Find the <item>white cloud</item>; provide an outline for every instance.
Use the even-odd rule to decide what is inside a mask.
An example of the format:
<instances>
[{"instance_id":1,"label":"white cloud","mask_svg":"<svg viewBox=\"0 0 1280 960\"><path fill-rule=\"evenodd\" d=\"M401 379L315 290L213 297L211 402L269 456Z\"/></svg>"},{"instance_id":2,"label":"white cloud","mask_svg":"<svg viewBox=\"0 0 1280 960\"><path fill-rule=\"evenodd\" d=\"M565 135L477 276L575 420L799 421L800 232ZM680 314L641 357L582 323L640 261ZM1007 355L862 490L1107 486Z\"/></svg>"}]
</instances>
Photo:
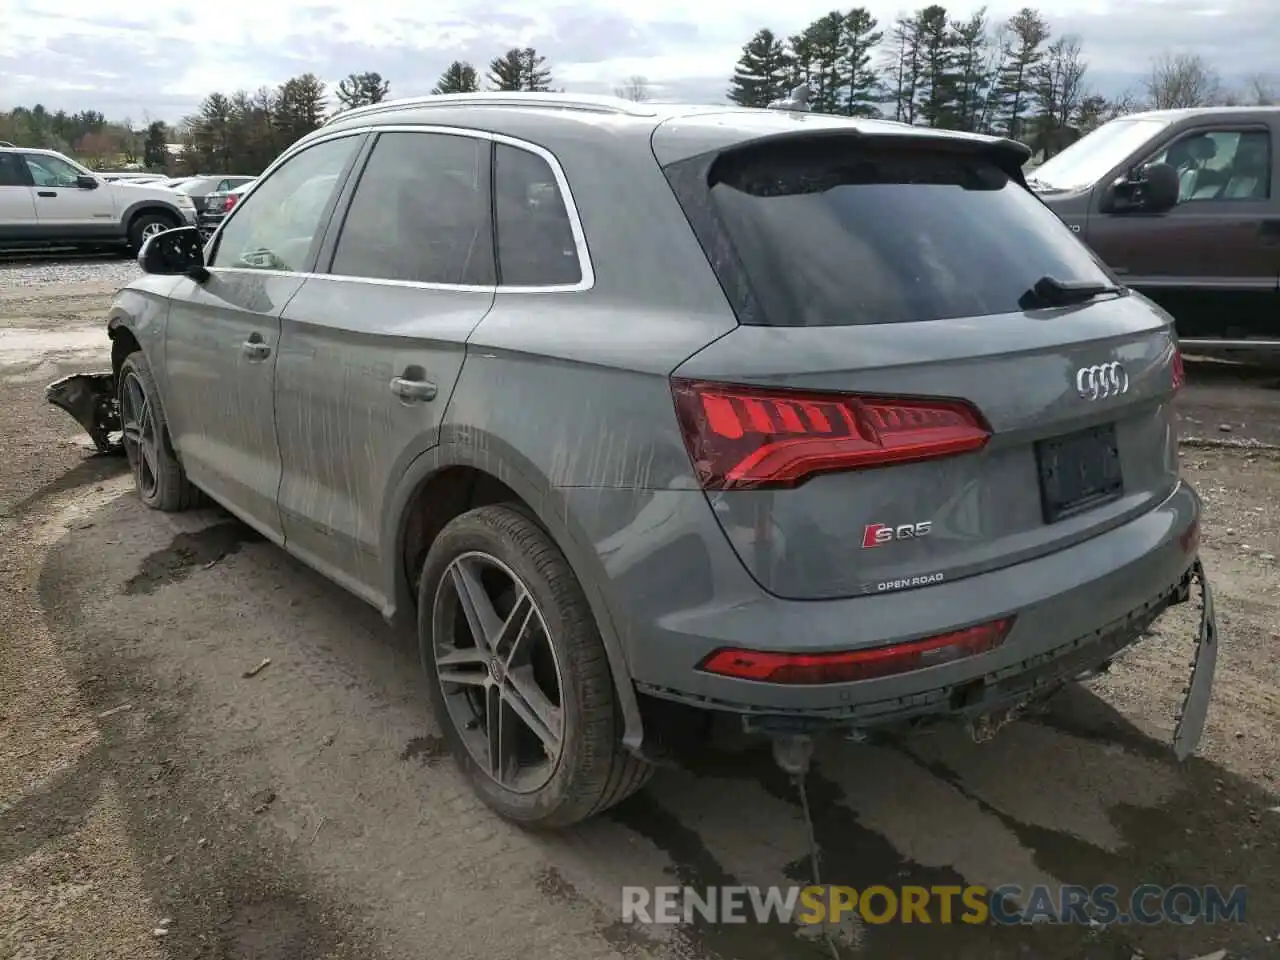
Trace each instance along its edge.
<instances>
[{"instance_id":1,"label":"white cloud","mask_svg":"<svg viewBox=\"0 0 1280 960\"><path fill-rule=\"evenodd\" d=\"M787 4L749 0L712 9L683 0L654 0L637 6L614 0L439 0L427 5L418 0L271 0L222 0L214 4L182 4L169 0L10 0L0 12L0 76L8 77L4 96L19 102L40 102L69 109L96 108L115 115L148 113L172 118L189 111L210 90L252 89L310 69L332 83L350 71L377 70L391 81L393 94L425 93L451 59L467 59L483 70L489 60L511 46L533 45L546 55L558 83L571 89L602 91L633 74L645 75L656 88L707 97L721 96L742 44L762 25L788 35L834 7L829 0L796 0ZM1228 74L1274 71L1274 52L1280 48L1280 24L1270 0L1053 0L1039 6L1057 31L1081 34L1094 81L1104 86L1136 83L1154 54L1170 48L1201 52ZM906 3L872 0L868 8L886 25ZM1023 0L1001 0L988 5L993 21L1007 17ZM950 6L952 17L967 16L977 4Z\"/></svg>"}]
</instances>

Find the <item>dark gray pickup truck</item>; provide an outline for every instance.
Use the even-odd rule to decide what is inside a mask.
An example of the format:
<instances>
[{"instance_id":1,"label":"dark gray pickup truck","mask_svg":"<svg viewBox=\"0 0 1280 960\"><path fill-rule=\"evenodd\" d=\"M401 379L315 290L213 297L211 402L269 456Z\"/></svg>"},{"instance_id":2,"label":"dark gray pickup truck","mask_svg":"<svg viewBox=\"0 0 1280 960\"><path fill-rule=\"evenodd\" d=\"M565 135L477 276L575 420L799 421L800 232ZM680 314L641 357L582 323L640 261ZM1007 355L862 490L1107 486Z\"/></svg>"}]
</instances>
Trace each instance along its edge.
<instances>
[{"instance_id":1,"label":"dark gray pickup truck","mask_svg":"<svg viewBox=\"0 0 1280 960\"><path fill-rule=\"evenodd\" d=\"M1123 117L1105 124L1035 170L1028 171L1028 184L1105 262L1120 281L1155 300L1175 317L1180 338L1189 346L1280 348L1280 199L1276 194L1280 107L1222 107L1148 112Z\"/></svg>"}]
</instances>

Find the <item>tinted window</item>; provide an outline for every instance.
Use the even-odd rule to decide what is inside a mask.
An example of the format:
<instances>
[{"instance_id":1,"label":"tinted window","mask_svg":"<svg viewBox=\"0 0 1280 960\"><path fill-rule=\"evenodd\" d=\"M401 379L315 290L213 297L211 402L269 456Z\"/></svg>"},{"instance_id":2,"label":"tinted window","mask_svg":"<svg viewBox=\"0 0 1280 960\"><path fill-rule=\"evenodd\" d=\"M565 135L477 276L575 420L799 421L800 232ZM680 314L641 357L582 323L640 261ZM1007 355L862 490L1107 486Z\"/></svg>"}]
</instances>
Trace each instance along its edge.
<instances>
[{"instance_id":1,"label":"tinted window","mask_svg":"<svg viewBox=\"0 0 1280 960\"><path fill-rule=\"evenodd\" d=\"M495 147L494 197L500 282L504 285L531 286L574 284L582 279L581 267L568 214L555 177L548 162L533 152L498 143Z\"/></svg>"},{"instance_id":2,"label":"tinted window","mask_svg":"<svg viewBox=\"0 0 1280 960\"><path fill-rule=\"evenodd\" d=\"M5 153L0 153L0 186L24 186L28 185L25 172L21 164L20 158L17 154Z\"/></svg>"},{"instance_id":3,"label":"tinted window","mask_svg":"<svg viewBox=\"0 0 1280 960\"><path fill-rule=\"evenodd\" d=\"M213 259L213 266L298 271L306 265L313 242L324 223L327 204L334 193L338 178L356 151L361 138L353 136L323 142L307 148L287 160L238 205L223 227Z\"/></svg>"},{"instance_id":4,"label":"tinted window","mask_svg":"<svg viewBox=\"0 0 1280 960\"><path fill-rule=\"evenodd\" d=\"M754 300L741 321L781 326L819 326L921 321L1016 312L1026 292L1046 275L1062 281L1111 282L1096 260L1050 210L990 161L964 154L923 149L806 143L775 146L721 159L709 172L714 226L703 241L726 289ZM739 262L719 249L725 238L731 243Z\"/></svg>"},{"instance_id":5,"label":"tinted window","mask_svg":"<svg viewBox=\"0 0 1280 960\"><path fill-rule=\"evenodd\" d=\"M492 285L494 279L489 190L488 141L464 136L400 132L380 135L355 190L337 245L330 273L346 276L461 285Z\"/></svg>"}]
</instances>

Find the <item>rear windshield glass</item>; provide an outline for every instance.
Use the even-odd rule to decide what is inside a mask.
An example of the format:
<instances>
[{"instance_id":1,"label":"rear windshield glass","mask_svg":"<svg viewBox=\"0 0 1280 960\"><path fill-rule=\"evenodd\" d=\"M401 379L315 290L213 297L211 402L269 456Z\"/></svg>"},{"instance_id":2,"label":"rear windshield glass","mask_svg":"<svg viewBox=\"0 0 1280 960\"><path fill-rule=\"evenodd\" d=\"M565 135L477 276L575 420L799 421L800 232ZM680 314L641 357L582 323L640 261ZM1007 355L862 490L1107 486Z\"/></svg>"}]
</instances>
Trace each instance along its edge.
<instances>
[{"instance_id":1,"label":"rear windshield glass","mask_svg":"<svg viewBox=\"0 0 1280 960\"><path fill-rule=\"evenodd\" d=\"M779 326L852 325L961 318L1020 311L1019 300L1041 279L1111 283L1091 253L1049 209L989 160L961 152L856 144L815 144L811 141L723 157L710 169L712 206L735 251L759 309L750 311L750 322Z\"/></svg>"}]
</instances>

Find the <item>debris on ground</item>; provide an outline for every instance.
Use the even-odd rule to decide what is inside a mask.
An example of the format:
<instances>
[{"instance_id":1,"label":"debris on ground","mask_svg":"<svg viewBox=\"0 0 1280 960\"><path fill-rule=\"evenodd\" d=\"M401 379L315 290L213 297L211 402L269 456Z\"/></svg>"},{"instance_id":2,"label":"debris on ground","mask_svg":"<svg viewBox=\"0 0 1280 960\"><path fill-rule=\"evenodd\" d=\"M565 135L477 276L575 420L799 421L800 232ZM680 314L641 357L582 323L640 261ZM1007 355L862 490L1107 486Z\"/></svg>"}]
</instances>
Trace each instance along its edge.
<instances>
[{"instance_id":1,"label":"debris on ground","mask_svg":"<svg viewBox=\"0 0 1280 960\"><path fill-rule=\"evenodd\" d=\"M242 673L244 678L251 678L257 675L271 663L271 658L264 658L254 667Z\"/></svg>"},{"instance_id":2,"label":"debris on ground","mask_svg":"<svg viewBox=\"0 0 1280 960\"><path fill-rule=\"evenodd\" d=\"M124 703L99 713L98 716L99 719L105 719L120 713L132 709L132 703Z\"/></svg>"}]
</instances>

